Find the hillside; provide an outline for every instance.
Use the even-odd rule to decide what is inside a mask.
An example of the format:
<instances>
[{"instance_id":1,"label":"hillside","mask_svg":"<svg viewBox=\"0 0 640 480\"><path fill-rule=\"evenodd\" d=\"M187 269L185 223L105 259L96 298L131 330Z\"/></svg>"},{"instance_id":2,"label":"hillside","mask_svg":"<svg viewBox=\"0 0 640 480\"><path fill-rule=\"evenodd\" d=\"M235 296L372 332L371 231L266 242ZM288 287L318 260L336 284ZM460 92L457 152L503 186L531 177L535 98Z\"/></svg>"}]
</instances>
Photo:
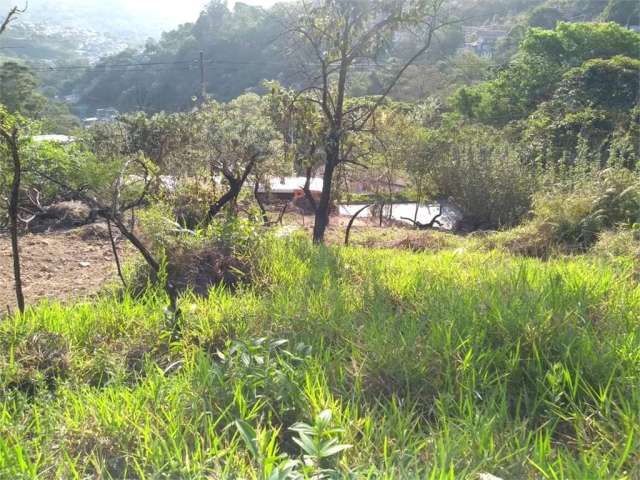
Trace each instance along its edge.
<instances>
[{"instance_id":1,"label":"hillside","mask_svg":"<svg viewBox=\"0 0 640 480\"><path fill-rule=\"evenodd\" d=\"M113 72L98 69L88 72L77 81L69 92L79 95L82 104L91 109L112 106L122 111L141 110L181 110L189 107L201 89L197 61L200 51L204 52L206 67L206 88L209 95L221 100L229 100L246 91L259 91L262 80L276 79L286 84L295 84L298 65L291 54L295 46L281 43L283 23L282 17L287 11L286 7L274 6L267 13L263 9L240 4L231 9L218 1L213 1L194 22L168 32L157 42L148 43L144 48L120 53L105 60L105 64L158 64L151 66L142 65ZM414 100L428 92L430 96L445 97L452 92L451 71L459 63L464 70L462 84L484 79L482 70L491 64L508 62L528 26L551 28L559 21L621 20L629 18L629 12L636 12L640 6L626 0L554 0L540 1L504 0L479 0L474 3L455 3L450 14L459 21L438 33L433 46L421 62L424 66L412 67L397 90L398 98ZM377 87L385 73L381 70L358 72L351 80L351 90L354 95L379 93ZM382 60L401 57L405 47L400 40L383 53ZM485 58L479 63L460 54L469 44L473 53ZM482 49L487 33L493 35L488 41L489 55Z\"/></svg>"},{"instance_id":2,"label":"hillside","mask_svg":"<svg viewBox=\"0 0 640 480\"><path fill-rule=\"evenodd\" d=\"M294 84L297 65L290 54L293 47L277 41L282 37L282 16L288 8L276 5L267 10L243 4L229 6L218 0L212 2L205 8L203 0L188 0L176 14L174 7L119 0L97 2L35 0L0 41L0 58L17 58L29 64L41 79L46 94L78 99L77 111L92 113L96 108L114 107L121 111L174 111L189 108L201 89L197 61L201 50L205 55L206 91L216 99L229 100L246 91L259 91L263 80L276 79L286 84ZM477 0L473 2L453 2L452 14L460 21L437 35L434 46L421 62L424 66L413 66L393 94L400 99L414 100L428 95L445 99L455 87L485 80L487 68L510 61L527 26L550 28L558 21L614 20L624 24L636 23L640 7L636 2L627 0ZM359 72L351 81L352 94L376 94L382 71ZM118 69L83 68L101 60L105 64L118 64ZM399 43L384 54L390 58L402 55L403 45ZM459 54L464 50L485 57L480 61ZM0 0L0 11L5 11L13 4L12 0Z\"/></svg>"}]
</instances>

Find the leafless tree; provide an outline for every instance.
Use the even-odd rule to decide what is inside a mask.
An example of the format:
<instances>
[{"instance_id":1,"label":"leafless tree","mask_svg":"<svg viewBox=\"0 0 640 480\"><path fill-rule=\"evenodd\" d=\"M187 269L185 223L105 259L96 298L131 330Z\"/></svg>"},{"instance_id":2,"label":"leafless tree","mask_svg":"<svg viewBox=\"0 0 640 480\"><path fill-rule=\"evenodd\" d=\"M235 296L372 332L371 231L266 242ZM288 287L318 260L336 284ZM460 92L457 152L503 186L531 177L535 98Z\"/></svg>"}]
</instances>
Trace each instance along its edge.
<instances>
[{"instance_id":1,"label":"leafless tree","mask_svg":"<svg viewBox=\"0 0 640 480\"><path fill-rule=\"evenodd\" d=\"M18 126L7 121L5 117L0 110L0 136L8 148L12 159L13 175L9 200L8 213L10 225L9 230L10 230L13 264L15 289L17 304L20 312L24 312L25 308L25 303L23 289L19 248L18 229L19 214L18 214L21 183L22 167L19 146L19 130Z\"/></svg>"},{"instance_id":2,"label":"leafless tree","mask_svg":"<svg viewBox=\"0 0 640 480\"><path fill-rule=\"evenodd\" d=\"M8 210L10 226L15 289L18 308L20 312L24 312L25 306L21 273L21 267L19 253L18 230L18 221L19 195L20 189L22 168L19 150L19 131L17 125L7 126L4 125L5 115L0 116L0 135L6 144L10 151L13 164L13 176ZM0 23L0 35L4 33L11 21L26 10L26 6L21 10L15 5Z\"/></svg>"},{"instance_id":3,"label":"leafless tree","mask_svg":"<svg viewBox=\"0 0 640 480\"><path fill-rule=\"evenodd\" d=\"M302 54L303 62L304 84L301 89L306 99L310 99L318 104L324 118L324 143L325 157L322 193L316 209L313 239L315 243L323 243L325 231L328 226L334 174L339 165L347 160L342 155L342 145L349 134L363 130L379 106L383 103L407 69L429 50L436 32L452 23L446 18L445 0L302 0L297 9L293 9L287 28L296 43L295 50ZM415 50L401 60L386 62L388 80L375 100L365 107L360 103L351 108L347 101L347 91L349 79L354 70L379 66L379 58L396 35L412 35L417 38Z\"/></svg>"}]
</instances>

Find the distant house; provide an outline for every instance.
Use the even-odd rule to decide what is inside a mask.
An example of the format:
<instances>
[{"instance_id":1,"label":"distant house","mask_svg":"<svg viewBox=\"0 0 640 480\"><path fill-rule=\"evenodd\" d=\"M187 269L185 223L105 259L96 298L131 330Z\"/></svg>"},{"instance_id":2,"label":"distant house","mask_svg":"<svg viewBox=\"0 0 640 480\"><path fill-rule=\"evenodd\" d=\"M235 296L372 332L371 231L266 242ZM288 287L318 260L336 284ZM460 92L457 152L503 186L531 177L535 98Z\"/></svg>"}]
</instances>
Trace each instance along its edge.
<instances>
[{"instance_id":1,"label":"distant house","mask_svg":"<svg viewBox=\"0 0 640 480\"><path fill-rule=\"evenodd\" d=\"M266 203L290 203L297 208L306 214L314 213L313 207L305 195L304 188L306 181L306 177L275 177L270 179L268 185L261 185L257 194L260 199ZM319 202L322 191L323 182L322 178L316 177L310 179L309 191L316 202Z\"/></svg>"},{"instance_id":2,"label":"distant house","mask_svg":"<svg viewBox=\"0 0 640 480\"><path fill-rule=\"evenodd\" d=\"M304 197L304 186L306 182L306 177L275 177L270 179L268 185L260 187L259 192L265 199L273 201L292 200ZM322 191L323 182L322 178L316 177L311 177L309 189L314 198L319 199Z\"/></svg>"},{"instance_id":3,"label":"distant house","mask_svg":"<svg viewBox=\"0 0 640 480\"><path fill-rule=\"evenodd\" d=\"M67 144L75 142L75 137L65 135L53 134L49 134L45 135L37 135L32 137L33 142L38 143L48 142L60 144Z\"/></svg>"},{"instance_id":4,"label":"distant house","mask_svg":"<svg viewBox=\"0 0 640 480\"><path fill-rule=\"evenodd\" d=\"M96 114L98 121L112 121L116 119L120 112L114 108L104 108L102 109L97 109Z\"/></svg>"},{"instance_id":5,"label":"distant house","mask_svg":"<svg viewBox=\"0 0 640 480\"><path fill-rule=\"evenodd\" d=\"M494 55L497 43L507 35L507 31L501 29L489 27L467 27L464 29L465 39L465 44L461 51L466 52L470 52L482 57L489 58Z\"/></svg>"},{"instance_id":6,"label":"distant house","mask_svg":"<svg viewBox=\"0 0 640 480\"><path fill-rule=\"evenodd\" d=\"M83 124L85 128L88 128L94 125L98 122L98 118L96 117L89 117L83 119Z\"/></svg>"},{"instance_id":7,"label":"distant house","mask_svg":"<svg viewBox=\"0 0 640 480\"><path fill-rule=\"evenodd\" d=\"M103 122L108 123L116 120L120 112L114 108L105 108L101 109L96 109L96 116L92 117L84 118L83 121L85 128L91 127L97 123Z\"/></svg>"}]
</instances>

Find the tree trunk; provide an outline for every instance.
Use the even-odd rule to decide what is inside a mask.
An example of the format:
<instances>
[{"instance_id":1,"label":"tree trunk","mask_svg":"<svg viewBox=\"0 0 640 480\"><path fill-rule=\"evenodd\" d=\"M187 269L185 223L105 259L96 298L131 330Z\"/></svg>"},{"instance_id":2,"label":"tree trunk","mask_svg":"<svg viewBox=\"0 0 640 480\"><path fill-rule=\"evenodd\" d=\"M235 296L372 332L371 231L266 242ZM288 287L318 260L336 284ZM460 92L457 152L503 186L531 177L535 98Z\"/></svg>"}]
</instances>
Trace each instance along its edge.
<instances>
[{"instance_id":1,"label":"tree trunk","mask_svg":"<svg viewBox=\"0 0 640 480\"><path fill-rule=\"evenodd\" d=\"M265 226L268 226L270 222L265 208L260 198L259 189L260 182L256 180L254 187L254 197L259 208L261 212L262 219Z\"/></svg>"},{"instance_id":2,"label":"tree trunk","mask_svg":"<svg viewBox=\"0 0 640 480\"><path fill-rule=\"evenodd\" d=\"M105 212L101 212L102 216L108 221L113 222L125 238L130 241L133 246L138 250L152 270L152 278L154 282L158 282L160 278L160 271L161 267L159 263L136 235L126 227L125 223L116 215ZM169 311L172 316L172 323L171 327L174 332L178 325L178 321L181 317L181 310L177 307L178 291L168 277L162 286L167 294L170 302Z\"/></svg>"},{"instance_id":3,"label":"tree trunk","mask_svg":"<svg viewBox=\"0 0 640 480\"><path fill-rule=\"evenodd\" d=\"M311 178L313 171L312 167L308 167L306 171L306 176L305 183L303 187L303 191L305 195L305 197L311 208L314 213L316 212L317 208L316 202L310 190Z\"/></svg>"},{"instance_id":4,"label":"tree trunk","mask_svg":"<svg viewBox=\"0 0 640 480\"><path fill-rule=\"evenodd\" d=\"M282 227L283 223L283 218L290 204L290 202L288 202L284 204L283 208L282 208L277 221L276 223L280 224ZM304 220L304 215L303 218Z\"/></svg>"},{"instance_id":5,"label":"tree trunk","mask_svg":"<svg viewBox=\"0 0 640 480\"><path fill-rule=\"evenodd\" d=\"M13 177L11 193L8 212L10 221L10 232L12 251L14 276L15 290L18 308L22 314L25 309L25 304L21 274L21 268L19 252L18 231L18 217L19 195L21 180L21 163L18 148L17 131L14 130L11 135L5 138L10 149L13 161Z\"/></svg>"},{"instance_id":6,"label":"tree trunk","mask_svg":"<svg viewBox=\"0 0 640 480\"><path fill-rule=\"evenodd\" d=\"M207 216L207 222L211 222L227 204L233 201L239 195L241 188L241 184L234 182L230 182L230 189L216 202L210 207Z\"/></svg>"},{"instance_id":7,"label":"tree trunk","mask_svg":"<svg viewBox=\"0 0 640 480\"><path fill-rule=\"evenodd\" d=\"M156 281L160 271L160 264L155 259L149 251L135 234L127 228L123 221L116 215L113 215L109 213L103 213L103 217L108 221L113 222L123 235L139 252L152 270Z\"/></svg>"},{"instance_id":8,"label":"tree trunk","mask_svg":"<svg viewBox=\"0 0 640 480\"><path fill-rule=\"evenodd\" d=\"M259 154L255 154L249 161L245 168L241 178L234 177L231 173L226 170L223 170L223 174L229 183L230 189L216 202L210 206L207 216L206 221L209 224L218 214L229 202L235 202L240 193L243 186L253 169L257 161Z\"/></svg>"},{"instance_id":9,"label":"tree trunk","mask_svg":"<svg viewBox=\"0 0 640 480\"><path fill-rule=\"evenodd\" d=\"M333 175L338 158L338 150L331 149L327 149L327 160L325 165L325 169L323 177L323 187L320 199L316 206L315 219L313 234L313 242L316 244L324 243L325 231L329 224L329 217L331 205L331 195Z\"/></svg>"},{"instance_id":10,"label":"tree trunk","mask_svg":"<svg viewBox=\"0 0 640 480\"><path fill-rule=\"evenodd\" d=\"M116 265L118 275L125 289L128 288L123 274L119 256L112 229L111 225L111 221L107 218L107 224L108 232L112 249L112 251Z\"/></svg>"}]
</instances>

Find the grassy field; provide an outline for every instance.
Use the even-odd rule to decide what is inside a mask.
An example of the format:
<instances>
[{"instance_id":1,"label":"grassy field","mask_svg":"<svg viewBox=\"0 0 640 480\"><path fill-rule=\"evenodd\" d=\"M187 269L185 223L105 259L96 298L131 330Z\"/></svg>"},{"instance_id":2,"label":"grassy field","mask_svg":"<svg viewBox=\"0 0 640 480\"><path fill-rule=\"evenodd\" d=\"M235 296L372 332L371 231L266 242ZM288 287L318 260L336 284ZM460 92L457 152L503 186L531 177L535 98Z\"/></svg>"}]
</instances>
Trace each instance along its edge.
<instances>
[{"instance_id":1,"label":"grassy field","mask_svg":"<svg viewBox=\"0 0 640 480\"><path fill-rule=\"evenodd\" d=\"M188 296L180 302L184 314L179 339L165 332L164 297L151 292L141 299L115 295L75 306L44 305L0 324L0 479L43 478L235 478L258 479L312 478L432 479L477 478L485 472L507 479L640 479L640 291L631 259L604 260L584 255L545 261L513 257L497 251L462 251L458 246L433 253L361 248L316 248L303 238L267 241L258 253L252 283L234 293L216 288L206 300Z\"/></svg>"}]
</instances>

